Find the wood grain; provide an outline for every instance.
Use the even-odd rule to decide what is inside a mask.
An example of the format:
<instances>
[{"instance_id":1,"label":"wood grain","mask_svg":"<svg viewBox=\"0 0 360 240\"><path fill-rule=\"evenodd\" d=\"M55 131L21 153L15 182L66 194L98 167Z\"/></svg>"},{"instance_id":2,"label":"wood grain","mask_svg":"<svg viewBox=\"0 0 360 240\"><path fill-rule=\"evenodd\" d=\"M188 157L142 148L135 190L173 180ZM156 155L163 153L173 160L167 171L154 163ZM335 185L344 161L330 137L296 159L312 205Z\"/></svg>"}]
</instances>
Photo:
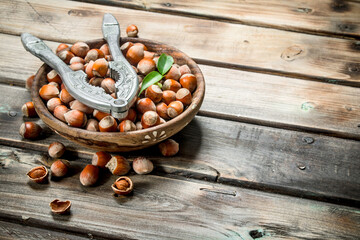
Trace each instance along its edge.
<instances>
[{"instance_id":1,"label":"wood grain","mask_svg":"<svg viewBox=\"0 0 360 240\"><path fill-rule=\"evenodd\" d=\"M148 0L144 1L134 0L129 1L103 0L79 0L82 2L86 2L113 6L126 7L169 14L173 14L204 18L214 20L258 26L268 27L272 28L292 31L307 32L314 34L324 34L359 37L360 35L360 21L358 16L360 15L360 4L356 2L330 0L304 1L299 0L287 1L269 0L241 1L229 0L218 2L208 0L202 1L194 1L188 0L184 1L164 0Z\"/></svg>"},{"instance_id":2,"label":"wood grain","mask_svg":"<svg viewBox=\"0 0 360 240\"><path fill-rule=\"evenodd\" d=\"M168 158L162 157L156 147L137 152L133 152L125 155L131 159L143 155L148 157L156 163L158 172L164 172L194 178L227 183L252 188L339 203L348 205L359 204L360 200L360 169L360 141L354 141L318 135L253 125L218 119L197 116L190 124L174 137L180 144L180 153L174 157ZM47 128L41 123L45 130L42 138L36 141L23 140L18 133L18 129L23 121L34 120L21 117L21 105L30 98L29 94L24 88L1 86L0 91L1 112L0 117L0 144L38 150L46 152L49 144L54 141L62 141L72 152L78 152L82 157L91 158L91 152L62 138ZM66 158L74 159L72 155Z\"/></svg>"},{"instance_id":3,"label":"wood grain","mask_svg":"<svg viewBox=\"0 0 360 240\"><path fill-rule=\"evenodd\" d=\"M57 239L66 240L81 240L88 239L92 236L83 237L69 234L68 233L52 231L47 228L40 228L28 226L25 224L20 223L4 222L9 219L4 219L4 221L0 221L0 239L5 240L25 239L28 240L53 240ZM26 222L26 217L22 220Z\"/></svg>"},{"instance_id":4,"label":"wood grain","mask_svg":"<svg viewBox=\"0 0 360 240\"><path fill-rule=\"evenodd\" d=\"M329 84L271 75L230 69L205 65L199 65L206 81L206 90L205 99L200 110L200 115L220 117L233 120L270 126L324 133L340 137L360 139L360 131L358 127L360 116L360 89L346 86ZM0 45L0 52L8 52L13 56L22 55L22 62L15 58L9 58L5 55L0 56L0 61L4 63L0 65L0 82L19 86L23 86L26 79L37 71L41 65L41 61L25 51L18 36L0 34L3 44ZM55 50L59 43L46 40L46 44Z\"/></svg>"},{"instance_id":5,"label":"wood grain","mask_svg":"<svg viewBox=\"0 0 360 240\"><path fill-rule=\"evenodd\" d=\"M142 11L75 2L65 2L59 6L57 1L52 0L27 2L23 0L0 2L0 8L4 9L0 19L0 32L18 35L22 32L27 31L43 39L68 42L73 42L79 40L89 40L102 37L101 30L102 15L107 12L112 13L119 20L124 37L125 26L131 23L138 25L141 37L161 42L176 47L201 63L208 63L257 71L263 71L307 78L320 81L328 81L336 83L356 86L360 85L358 41L316 36L267 28L255 27L229 23L154 13Z\"/></svg>"},{"instance_id":6,"label":"wood grain","mask_svg":"<svg viewBox=\"0 0 360 240\"><path fill-rule=\"evenodd\" d=\"M24 218L28 219L24 223L72 233L116 239L248 239L259 237L281 239L354 239L358 237L360 214L357 209L331 204L261 192L217 184L181 179L174 179L150 175L138 175L130 176L135 184L133 195L125 197L114 197L109 185L117 178L105 173L97 186L85 188L80 185L78 178L80 169L87 163L80 161L72 162L72 176L56 181L50 180L49 184L36 184L27 180L26 171L32 167L39 164L38 160L42 156L34 152L1 148L0 152L2 157L6 157L5 167L0 169L0 212L3 217L15 221ZM48 205L53 198L68 199L72 201L71 215L59 216L51 214Z\"/></svg>"}]
</instances>

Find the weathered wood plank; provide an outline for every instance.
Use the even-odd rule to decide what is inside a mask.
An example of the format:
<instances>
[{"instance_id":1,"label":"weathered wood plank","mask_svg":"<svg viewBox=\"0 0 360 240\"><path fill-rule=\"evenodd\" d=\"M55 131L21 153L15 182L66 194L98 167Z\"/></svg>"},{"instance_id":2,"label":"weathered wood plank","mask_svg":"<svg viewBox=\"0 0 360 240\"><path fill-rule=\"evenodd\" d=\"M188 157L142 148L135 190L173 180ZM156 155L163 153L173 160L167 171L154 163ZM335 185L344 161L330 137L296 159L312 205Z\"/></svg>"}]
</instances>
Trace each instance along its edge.
<instances>
[{"instance_id":1,"label":"weathered wood plank","mask_svg":"<svg viewBox=\"0 0 360 240\"><path fill-rule=\"evenodd\" d=\"M236 185L299 196L346 204L359 204L360 198L360 142L318 135L253 125L218 119L197 116L190 124L174 138L180 143L180 151L177 156L170 158L162 158L156 147L126 155L131 158L141 155L147 156L157 164L159 172L177 174L193 178L230 183ZM35 141L22 140L18 132L19 127L24 120L21 114L21 106L29 97L29 93L22 88L2 86L0 92L1 111L0 116L0 144L38 150L46 152L49 144L56 140L61 141L73 151L78 151L81 157L91 158L92 152L63 139L47 128L42 139Z\"/></svg>"},{"instance_id":2,"label":"weathered wood plank","mask_svg":"<svg viewBox=\"0 0 360 240\"><path fill-rule=\"evenodd\" d=\"M107 238L126 239L250 239L263 236L264 239L357 239L359 232L360 214L358 210L348 207L250 190L217 184L147 175L137 175L131 176L135 185L133 195L126 197L114 197L110 188L111 184L117 177L105 174L100 184L96 187L86 188L81 186L78 179L79 169L86 163L79 160L71 162L77 167L72 176L65 178L60 181L52 181L48 184L35 184L28 181L26 174L27 170L34 166L39 164L38 160L42 156L34 152L26 152L22 150L0 148L2 162L7 161L0 170L0 212L2 216L14 220L22 218L26 218L25 224L30 224L72 232L90 234L95 237L100 236ZM48 203L55 198L72 200L71 214L66 216L55 216L50 213Z\"/></svg>"},{"instance_id":3,"label":"weathered wood plank","mask_svg":"<svg viewBox=\"0 0 360 240\"><path fill-rule=\"evenodd\" d=\"M204 103L200 111L200 115L212 116L258 124L324 133L342 137L360 139L360 130L357 126L360 122L360 88L350 87L276 76L272 75L242 71L204 65L199 65L206 80L206 91ZM0 61L4 63L0 67L0 82L24 86L24 82L27 77L36 72L40 65L41 61L25 51L18 36L0 34L1 41L0 52L8 52L15 57L21 55L21 62L16 58L10 58L6 55L0 56ZM49 46L56 50L58 42L46 41Z\"/></svg>"},{"instance_id":4,"label":"weathered wood plank","mask_svg":"<svg viewBox=\"0 0 360 240\"><path fill-rule=\"evenodd\" d=\"M330 81L342 84L359 86L360 76L359 72L360 66L358 41L315 36L311 35L265 28L177 16L106 6L75 2L65 2L59 6L57 1L50 0L25 2L24 0L0 2L3 13L0 17L0 32L18 35L22 32L27 31L47 40L70 42L78 40L88 40L102 37L101 26L103 13L110 12L120 21L123 35L126 26L133 22L139 26L141 37L163 42L170 45L175 46L200 62L271 72L278 74L294 75L322 81Z\"/></svg>"},{"instance_id":5,"label":"weathered wood plank","mask_svg":"<svg viewBox=\"0 0 360 240\"><path fill-rule=\"evenodd\" d=\"M358 16L360 15L360 3L354 2L331 0L303 1L299 0L289 1L267 0L245 1L239 1L231 0L216 2L208 0L202 1L193 1L189 0L183 1L165 0L149 0L145 1L133 0L129 1L103 0L79 0L83 2L94 3L113 6L126 7L170 14L184 15L194 17L198 17L222 21L232 22L249 25L261 26L293 31L307 32L315 34L324 34L360 37L360 21Z\"/></svg>"},{"instance_id":6,"label":"weathered wood plank","mask_svg":"<svg viewBox=\"0 0 360 240\"><path fill-rule=\"evenodd\" d=\"M19 239L34 240L50 240L54 239L60 240L58 239L65 240L81 240L88 239L92 236L82 237L62 232L51 231L50 229L46 228L39 228L28 226L24 224L13 223L11 222L5 222L5 220L0 222L0 239L5 240ZM22 220L26 222L26 219Z\"/></svg>"}]
</instances>

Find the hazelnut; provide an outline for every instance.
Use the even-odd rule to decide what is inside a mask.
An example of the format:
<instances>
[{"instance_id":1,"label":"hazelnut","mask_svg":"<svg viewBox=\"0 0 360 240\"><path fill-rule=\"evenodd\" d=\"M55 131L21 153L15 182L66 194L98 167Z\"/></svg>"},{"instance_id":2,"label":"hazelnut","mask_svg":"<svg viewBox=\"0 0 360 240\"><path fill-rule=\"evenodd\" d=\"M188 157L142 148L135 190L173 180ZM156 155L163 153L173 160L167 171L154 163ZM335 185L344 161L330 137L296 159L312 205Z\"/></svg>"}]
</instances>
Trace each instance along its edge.
<instances>
[{"instance_id":1,"label":"hazelnut","mask_svg":"<svg viewBox=\"0 0 360 240\"><path fill-rule=\"evenodd\" d=\"M167 157L168 156L172 156L178 153L179 149L179 144L175 141L171 139L168 139L159 144L159 148L162 155Z\"/></svg>"},{"instance_id":2,"label":"hazelnut","mask_svg":"<svg viewBox=\"0 0 360 240\"><path fill-rule=\"evenodd\" d=\"M100 49L103 53L105 55L110 55L109 47L107 43L105 44L103 44L100 48Z\"/></svg>"},{"instance_id":3,"label":"hazelnut","mask_svg":"<svg viewBox=\"0 0 360 240\"><path fill-rule=\"evenodd\" d=\"M53 113L56 118L64 122L66 122L65 117L64 118L65 113L66 113L70 110L64 105L58 105L60 106L56 106Z\"/></svg>"},{"instance_id":4,"label":"hazelnut","mask_svg":"<svg viewBox=\"0 0 360 240\"><path fill-rule=\"evenodd\" d=\"M121 156L113 156L106 165L105 167L107 167L113 175L126 175L130 170L130 166L129 162L123 157Z\"/></svg>"},{"instance_id":5,"label":"hazelnut","mask_svg":"<svg viewBox=\"0 0 360 240\"><path fill-rule=\"evenodd\" d=\"M90 49L90 47L84 42L77 42L70 48L72 49L70 49L72 53L73 53L77 56L83 58L85 57L87 53Z\"/></svg>"},{"instance_id":6,"label":"hazelnut","mask_svg":"<svg viewBox=\"0 0 360 240\"><path fill-rule=\"evenodd\" d=\"M52 85L46 84L48 85L44 85L40 88L39 93L40 97L46 101L54 97L57 97L59 95L59 91L57 87Z\"/></svg>"},{"instance_id":7,"label":"hazelnut","mask_svg":"<svg viewBox=\"0 0 360 240\"><path fill-rule=\"evenodd\" d=\"M87 63L91 61L95 61L100 58L105 58L105 54L99 49L91 49L91 50L87 52L85 59L86 64Z\"/></svg>"},{"instance_id":8,"label":"hazelnut","mask_svg":"<svg viewBox=\"0 0 360 240\"><path fill-rule=\"evenodd\" d=\"M66 175L68 171L69 165L70 167L70 162L66 160L62 159L60 159L56 161L51 165L50 171L51 169L52 176L58 177L62 177Z\"/></svg>"},{"instance_id":9,"label":"hazelnut","mask_svg":"<svg viewBox=\"0 0 360 240\"><path fill-rule=\"evenodd\" d=\"M60 44L59 44L56 50L56 54L57 53L61 51L69 48L70 47L66 44L62 43Z\"/></svg>"},{"instance_id":10,"label":"hazelnut","mask_svg":"<svg viewBox=\"0 0 360 240\"><path fill-rule=\"evenodd\" d=\"M113 132L117 131L117 124L116 119L111 116L105 116L99 123L99 128L100 132Z\"/></svg>"},{"instance_id":11,"label":"hazelnut","mask_svg":"<svg viewBox=\"0 0 360 240\"><path fill-rule=\"evenodd\" d=\"M145 51L144 52L144 58L147 58L152 59L156 56L157 56L155 52ZM156 68L156 64L154 60L155 66Z\"/></svg>"},{"instance_id":12,"label":"hazelnut","mask_svg":"<svg viewBox=\"0 0 360 240\"><path fill-rule=\"evenodd\" d=\"M145 51L149 50L147 48L143 43L138 42L133 44L135 45L133 46L141 46L144 50Z\"/></svg>"},{"instance_id":13,"label":"hazelnut","mask_svg":"<svg viewBox=\"0 0 360 240\"><path fill-rule=\"evenodd\" d=\"M83 64L79 62L74 62L76 63L72 63L69 67L74 71L78 71L79 70L84 71L85 69L84 64Z\"/></svg>"},{"instance_id":14,"label":"hazelnut","mask_svg":"<svg viewBox=\"0 0 360 240\"><path fill-rule=\"evenodd\" d=\"M99 130L99 124L97 120L95 119L89 119L87 122L87 123L85 127L86 130L91 131L98 132Z\"/></svg>"},{"instance_id":15,"label":"hazelnut","mask_svg":"<svg viewBox=\"0 0 360 240\"><path fill-rule=\"evenodd\" d=\"M24 122L20 127L19 133L23 138L28 139L36 139L40 134L42 130L42 128L37 124L33 122Z\"/></svg>"},{"instance_id":16,"label":"hazelnut","mask_svg":"<svg viewBox=\"0 0 360 240\"><path fill-rule=\"evenodd\" d=\"M153 101L149 98L143 98L139 100L138 100L136 105L138 112L142 114L146 112L147 111L156 111L156 107Z\"/></svg>"},{"instance_id":17,"label":"hazelnut","mask_svg":"<svg viewBox=\"0 0 360 240\"><path fill-rule=\"evenodd\" d=\"M125 176L121 176L116 180L112 186L111 186L114 192L115 193L119 195L126 195L132 192L133 188L133 183L131 179L129 177Z\"/></svg>"},{"instance_id":18,"label":"hazelnut","mask_svg":"<svg viewBox=\"0 0 360 240\"><path fill-rule=\"evenodd\" d=\"M55 82L59 84L63 83L62 82L60 75L54 70L52 70L48 73L47 74L47 79L49 83L51 82Z\"/></svg>"},{"instance_id":19,"label":"hazelnut","mask_svg":"<svg viewBox=\"0 0 360 240\"><path fill-rule=\"evenodd\" d=\"M133 25L129 25L126 29L126 32L128 37L137 37L138 33L138 29L136 25L132 24Z\"/></svg>"},{"instance_id":20,"label":"hazelnut","mask_svg":"<svg viewBox=\"0 0 360 240\"><path fill-rule=\"evenodd\" d=\"M35 77L35 75L31 75L28 79L27 77L26 84L25 85L26 89L30 90L32 86L33 81Z\"/></svg>"},{"instance_id":21,"label":"hazelnut","mask_svg":"<svg viewBox=\"0 0 360 240\"><path fill-rule=\"evenodd\" d=\"M38 183L44 182L47 178L48 174L48 171L46 167L44 166L38 166L33 168L32 168L27 174L30 179Z\"/></svg>"},{"instance_id":22,"label":"hazelnut","mask_svg":"<svg viewBox=\"0 0 360 240\"><path fill-rule=\"evenodd\" d=\"M108 62L103 58L99 58L101 59L97 59L93 64L92 71L94 76L105 77L108 71Z\"/></svg>"},{"instance_id":23,"label":"hazelnut","mask_svg":"<svg viewBox=\"0 0 360 240\"><path fill-rule=\"evenodd\" d=\"M72 57L73 58L75 55L73 53L68 50L63 50L59 52L58 51L57 55L59 58L67 64L69 64Z\"/></svg>"},{"instance_id":24,"label":"hazelnut","mask_svg":"<svg viewBox=\"0 0 360 240\"><path fill-rule=\"evenodd\" d=\"M94 77L93 70L94 61L90 61L86 66L85 68L85 72L90 80L92 78Z\"/></svg>"},{"instance_id":25,"label":"hazelnut","mask_svg":"<svg viewBox=\"0 0 360 240\"><path fill-rule=\"evenodd\" d=\"M179 70L176 66L172 65L172 66L165 76L165 79L172 79L177 81L179 80L181 75Z\"/></svg>"},{"instance_id":26,"label":"hazelnut","mask_svg":"<svg viewBox=\"0 0 360 240\"><path fill-rule=\"evenodd\" d=\"M142 130L143 128L141 122L142 121L138 121L137 123L136 121L136 129L138 130Z\"/></svg>"},{"instance_id":27,"label":"hazelnut","mask_svg":"<svg viewBox=\"0 0 360 240\"><path fill-rule=\"evenodd\" d=\"M147 128L157 125L160 123L160 119L158 114L154 111L148 111L144 113L141 119L141 122L142 126L144 129Z\"/></svg>"},{"instance_id":28,"label":"hazelnut","mask_svg":"<svg viewBox=\"0 0 360 240\"><path fill-rule=\"evenodd\" d=\"M175 92L176 93L181 87L180 83L175 80L171 79L167 79L163 84L163 85L162 89L165 90L171 90Z\"/></svg>"},{"instance_id":29,"label":"hazelnut","mask_svg":"<svg viewBox=\"0 0 360 240\"><path fill-rule=\"evenodd\" d=\"M167 104L167 105L176 100L176 93L174 91L170 90L165 90L164 92L163 90L163 94L162 98L164 103Z\"/></svg>"},{"instance_id":30,"label":"hazelnut","mask_svg":"<svg viewBox=\"0 0 360 240\"><path fill-rule=\"evenodd\" d=\"M85 62L83 58L76 56L72 58L71 57L70 63L69 61L70 65L74 63L80 63L85 64Z\"/></svg>"},{"instance_id":31,"label":"hazelnut","mask_svg":"<svg viewBox=\"0 0 360 240\"><path fill-rule=\"evenodd\" d=\"M74 110L78 110L86 114L92 114L94 110L93 108L89 107L77 100L76 100L69 102L70 109Z\"/></svg>"},{"instance_id":32,"label":"hazelnut","mask_svg":"<svg viewBox=\"0 0 360 240\"><path fill-rule=\"evenodd\" d=\"M82 112L78 110L71 110L67 112L64 115L65 120L68 124L69 125L73 127L78 127L80 128L85 126L87 121L87 119L86 115Z\"/></svg>"},{"instance_id":33,"label":"hazelnut","mask_svg":"<svg viewBox=\"0 0 360 240\"><path fill-rule=\"evenodd\" d=\"M157 103L161 101L162 99L163 92L159 86L157 85L152 85L148 87L145 92L145 97L150 99L155 103Z\"/></svg>"},{"instance_id":34,"label":"hazelnut","mask_svg":"<svg viewBox=\"0 0 360 240\"><path fill-rule=\"evenodd\" d=\"M192 101L192 99L191 92L186 88L181 88L176 94L176 100L182 102L184 106L190 105Z\"/></svg>"},{"instance_id":35,"label":"hazelnut","mask_svg":"<svg viewBox=\"0 0 360 240\"><path fill-rule=\"evenodd\" d=\"M89 84L91 85L100 87L101 85L102 80L103 82L103 78L99 77L93 77L89 80Z\"/></svg>"},{"instance_id":36,"label":"hazelnut","mask_svg":"<svg viewBox=\"0 0 360 240\"><path fill-rule=\"evenodd\" d=\"M122 44L120 48L120 49L122 52L125 57L127 52L128 52L129 48L131 48L134 44L131 42L127 42L123 44Z\"/></svg>"},{"instance_id":37,"label":"hazelnut","mask_svg":"<svg viewBox=\"0 0 360 240\"><path fill-rule=\"evenodd\" d=\"M182 102L178 101L173 101L175 102L171 102L168 106L167 110L167 114L170 118L174 118L176 117L183 112L183 106Z\"/></svg>"},{"instance_id":38,"label":"hazelnut","mask_svg":"<svg viewBox=\"0 0 360 240\"><path fill-rule=\"evenodd\" d=\"M71 201L60 201L59 199L55 199L49 204L52 212L56 214L66 214L70 211L71 205Z\"/></svg>"},{"instance_id":39,"label":"hazelnut","mask_svg":"<svg viewBox=\"0 0 360 240\"><path fill-rule=\"evenodd\" d=\"M138 45L133 45L135 46L130 47L126 54L126 58L130 63L130 64L134 65L138 64L139 61L144 58L144 48L142 46Z\"/></svg>"},{"instance_id":40,"label":"hazelnut","mask_svg":"<svg viewBox=\"0 0 360 240\"><path fill-rule=\"evenodd\" d=\"M89 164L85 166L80 175L80 181L83 186L89 186L93 185L97 182L99 175L99 168L96 166Z\"/></svg>"},{"instance_id":41,"label":"hazelnut","mask_svg":"<svg viewBox=\"0 0 360 240\"><path fill-rule=\"evenodd\" d=\"M183 74L180 79L180 83L183 88L188 88L191 93L195 90L197 86L197 82L196 77L192 74Z\"/></svg>"},{"instance_id":42,"label":"hazelnut","mask_svg":"<svg viewBox=\"0 0 360 240\"><path fill-rule=\"evenodd\" d=\"M48 153L50 157L55 158L60 158L65 152L65 147L62 143L55 141L50 144L48 148Z\"/></svg>"},{"instance_id":43,"label":"hazelnut","mask_svg":"<svg viewBox=\"0 0 360 240\"><path fill-rule=\"evenodd\" d=\"M119 130L120 132L124 132L135 131L136 130L136 126L132 121L128 120L123 120L119 125Z\"/></svg>"},{"instance_id":44,"label":"hazelnut","mask_svg":"<svg viewBox=\"0 0 360 240\"><path fill-rule=\"evenodd\" d=\"M29 117L33 117L37 116L37 114L35 110L33 102L30 101L30 102L25 103L22 107L21 109L24 116Z\"/></svg>"},{"instance_id":45,"label":"hazelnut","mask_svg":"<svg viewBox=\"0 0 360 240\"><path fill-rule=\"evenodd\" d=\"M51 82L47 84L50 85L55 86L60 92L60 87L58 83L54 82Z\"/></svg>"},{"instance_id":46,"label":"hazelnut","mask_svg":"<svg viewBox=\"0 0 360 240\"><path fill-rule=\"evenodd\" d=\"M168 106L163 102L162 102L156 105L156 111L161 118L166 119L167 119L168 121L169 117L167 114L167 110Z\"/></svg>"},{"instance_id":47,"label":"hazelnut","mask_svg":"<svg viewBox=\"0 0 360 240\"><path fill-rule=\"evenodd\" d=\"M92 158L92 165L104 168L108 162L109 162L112 157L109 153L101 151L99 151L94 154Z\"/></svg>"},{"instance_id":48,"label":"hazelnut","mask_svg":"<svg viewBox=\"0 0 360 240\"><path fill-rule=\"evenodd\" d=\"M151 72L155 70L156 69L156 65L154 61L150 58L144 58L138 62L137 67L138 70L141 74L146 75Z\"/></svg>"},{"instance_id":49,"label":"hazelnut","mask_svg":"<svg viewBox=\"0 0 360 240\"><path fill-rule=\"evenodd\" d=\"M53 112L56 107L63 104L60 99L61 98L55 97L50 99L49 99L47 103L47 107L50 112Z\"/></svg>"},{"instance_id":50,"label":"hazelnut","mask_svg":"<svg viewBox=\"0 0 360 240\"><path fill-rule=\"evenodd\" d=\"M104 117L109 116L111 115L109 113L105 113L95 109L93 113L93 116L99 121L101 121Z\"/></svg>"},{"instance_id":51,"label":"hazelnut","mask_svg":"<svg viewBox=\"0 0 360 240\"><path fill-rule=\"evenodd\" d=\"M180 74L181 76L185 74L191 74L191 70L190 69L188 66L189 65L183 65L179 67Z\"/></svg>"},{"instance_id":52,"label":"hazelnut","mask_svg":"<svg viewBox=\"0 0 360 240\"><path fill-rule=\"evenodd\" d=\"M134 160L132 164L133 170L138 174L146 174L151 173L154 167L152 162L146 158L144 157L139 157L135 159Z\"/></svg>"},{"instance_id":53,"label":"hazelnut","mask_svg":"<svg viewBox=\"0 0 360 240\"><path fill-rule=\"evenodd\" d=\"M107 78L103 79L101 83L101 87L104 89L106 93L110 94L115 93L116 90L115 85L115 81L111 78Z\"/></svg>"},{"instance_id":54,"label":"hazelnut","mask_svg":"<svg viewBox=\"0 0 360 240\"><path fill-rule=\"evenodd\" d=\"M131 107L128 111L128 112L127 116L123 119L120 120L129 120L133 122L135 122L137 115L136 111L132 108Z\"/></svg>"},{"instance_id":55,"label":"hazelnut","mask_svg":"<svg viewBox=\"0 0 360 240\"><path fill-rule=\"evenodd\" d=\"M65 88L63 89L62 89L59 95L60 100L65 104L69 104L70 102L75 100Z\"/></svg>"}]
</instances>

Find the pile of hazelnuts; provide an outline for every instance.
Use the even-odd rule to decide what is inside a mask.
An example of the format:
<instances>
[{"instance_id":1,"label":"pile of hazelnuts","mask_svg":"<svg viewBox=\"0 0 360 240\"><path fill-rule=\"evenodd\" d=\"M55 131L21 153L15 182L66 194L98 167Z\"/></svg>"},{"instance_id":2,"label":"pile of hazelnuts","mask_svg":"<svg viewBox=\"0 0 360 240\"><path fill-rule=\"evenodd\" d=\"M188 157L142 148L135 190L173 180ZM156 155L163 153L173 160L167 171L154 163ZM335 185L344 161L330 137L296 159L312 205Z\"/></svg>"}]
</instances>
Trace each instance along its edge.
<instances>
[{"instance_id":1,"label":"pile of hazelnuts","mask_svg":"<svg viewBox=\"0 0 360 240\"><path fill-rule=\"evenodd\" d=\"M54 69L47 73L48 84L42 86L39 92L40 97L45 101L48 109L58 119L73 127L84 128L89 131L112 132L128 132L152 127L163 123L180 115L192 101L192 94L195 90L197 86L196 78L191 72L190 68L186 65L180 66L174 63L161 81L148 87L138 98L135 104L130 108L126 117L122 119L116 119L108 113L101 112L88 107L72 97L66 89L58 73ZM56 54L73 70L83 70L87 75L89 84L103 88L105 92L115 98L115 80L110 77L109 61L111 61L111 57L108 45L104 44L98 49L92 49L84 42L77 42L70 47L66 44L60 44L56 50ZM149 51L145 45L141 43L124 42L121 46L121 51L138 75L140 84L140 88L144 77L151 72L156 70L159 57L157 53ZM135 34L131 29L128 32Z\"/></svg>"},{"instance_id":2,"label":"pile of hazelnuts","mask_svg":"<svg viewBox=\"0 0 360 240\"><path fill-rule=\"evenodd\" d=\"M84 128L89 131L110 132L125 132L138 130L158 125L178 116L192 103L192 94L197 86L196 78L191 72L187 65L180 66L173 64L168 72L160 82L149 87L143 92L129 112L125 119L116 119L109 114L90 108L72 97L66 89L58 73L53 70L47 73L48 84L43 85L39 92L40 97L45 101L48 109L55 117L73 127ZM85 42L78 42L70 47L65 44L60 44L56 50L56 54L75 71L84 70L88 77L89 84L101 87L115 99L115 81L109 77L108 61L112 61L107 43L103 45L98 49L90 49ZM125 176L131 169L130 162L122 156L113 156L103 151L94 153L92 163L85 166L80 175L81 185L88 186L94 185L98 179L100 169L106 168L113 174L120 177L110 186L116 194L123 195L129 194L133 188L133 184L130 178ZM137 73L139 78L140 86L143 79L150 72L156 70L159 56L155 52L150 52L144 44L127 42L121 46L121 51ZM71 162L61 158L65 151L65 146L59 142L54 142L49 145L48 154L54 160L50 168L52 177L66 177ZM42 133L42 128L34 122L23 122L20 128L20 135L27 139L36 139ZM144 157L138 157L132 161L132 169L138 174L146 174L151 172L154 167L151 161ZM179 150L179 144L171 139L167 139L158 145L162 156L174 156ZM32 180L39 183L43 182L47 179L49 171L45 166L37 166L29 171L27 175ZM55 199L50 205L53 212L62 214L69 211L71 205L71 201L62 201ZM22 111L25 117L37 117L33 102L29 101L22 106ZM127 29L128 37L136 37L138 32L136 25L130 25ZM30 89L34 78L34 74L26 80L26 88Z\"/></svg>"}]
</instances>

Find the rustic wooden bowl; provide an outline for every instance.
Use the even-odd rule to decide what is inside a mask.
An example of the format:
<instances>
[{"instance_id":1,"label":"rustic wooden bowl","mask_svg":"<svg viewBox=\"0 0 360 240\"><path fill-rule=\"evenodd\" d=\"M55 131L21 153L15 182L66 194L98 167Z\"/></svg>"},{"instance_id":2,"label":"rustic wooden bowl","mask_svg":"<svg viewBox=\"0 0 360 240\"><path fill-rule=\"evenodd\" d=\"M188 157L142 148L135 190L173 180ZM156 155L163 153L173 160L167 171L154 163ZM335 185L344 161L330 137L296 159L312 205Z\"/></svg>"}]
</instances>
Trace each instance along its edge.
<instances>
[{"instance_id":1,"label":"rustic wooden bowl","mask_svg":"<svg viewBox=\"0 0 360 240\"><path fill-rule=\"evenodd\" d=\"M36 111L43 122L60 135L83 146L97 150L113 152L118 151L131 151L145 148L154 145L175 134L185 127L194 117L198 111L203 101L205 90L205 85L204 78L198 66L190 57L173 47L148 40L135 38L121 38L122 43L129 41L142 43L146 45L149 51L160 53L165 53L172 56L177 64L181 65L186 64L190 67L191 71L197 78L197 88L193 94L193 100L190 106L179 116L163 124L146 129L126 133L118 132L109 133L97 132L93 132L78 128L71 127L54 117L48 110L45 102L39 97L39 90L41 86L47 83L46 75L50 68L45 64L41 66L36 75L31 90L32 99L34 103ZM102 39L86 42L92 48L98 48L106 42Z\"/></svg>"}]
</instances>

